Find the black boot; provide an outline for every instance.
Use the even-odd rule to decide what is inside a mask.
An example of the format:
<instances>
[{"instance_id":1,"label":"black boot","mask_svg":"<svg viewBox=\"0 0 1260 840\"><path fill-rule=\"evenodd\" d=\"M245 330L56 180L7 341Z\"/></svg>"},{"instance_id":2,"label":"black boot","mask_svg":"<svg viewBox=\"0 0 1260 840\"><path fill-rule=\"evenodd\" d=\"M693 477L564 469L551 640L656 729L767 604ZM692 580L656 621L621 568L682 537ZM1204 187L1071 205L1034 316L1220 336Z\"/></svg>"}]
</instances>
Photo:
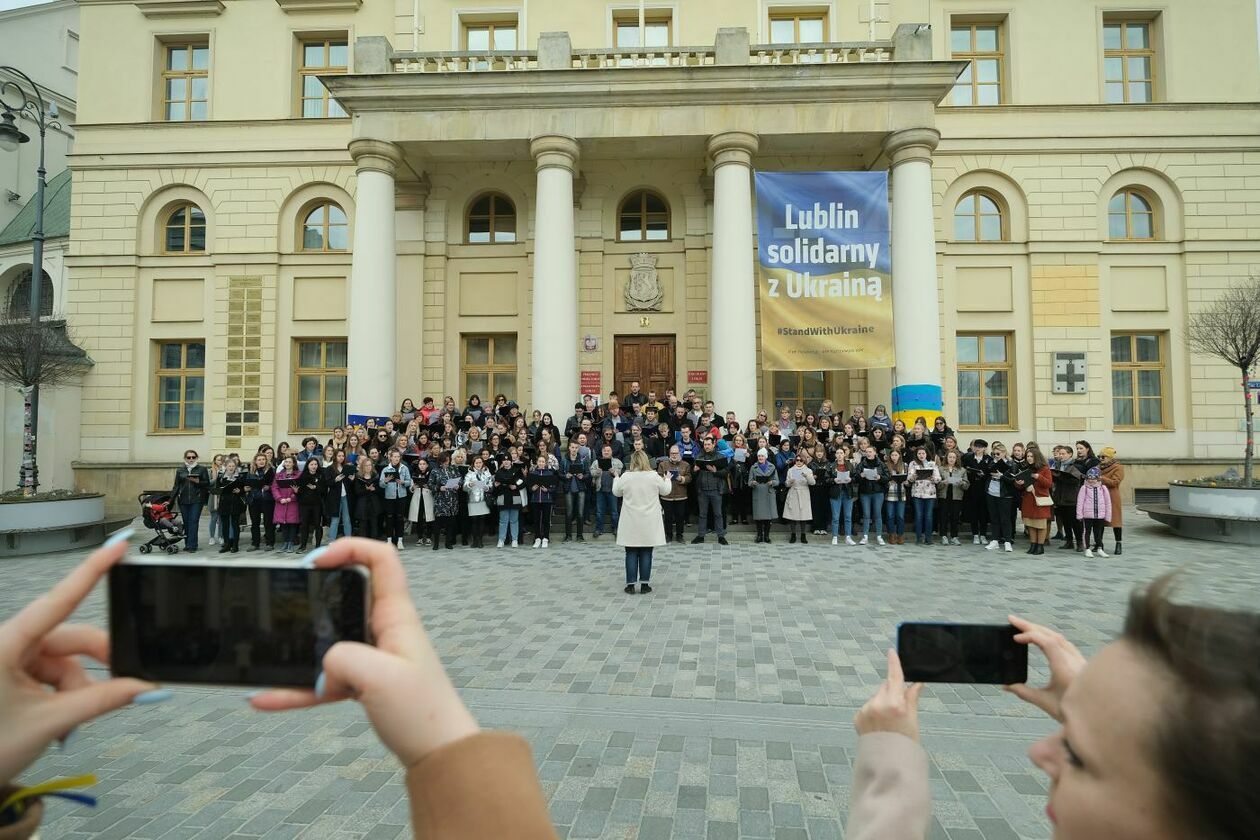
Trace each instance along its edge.
<instances>
[{"instance_id":1,"label":"black boot","mask_svg":"<svg viewBox=\"0 0 1260 840\"><path fill-rule=\"evenodd\" d=\"M1113 554L1115 556L1120 556L1122 553L1122 542L1116 542Z\"/></svg>"},{"instance_id":2,"label":"black boot","mask_svg":"<svg viewBox=\"0 0 1260 840\"><path fill-rule=\"evenodd\" d=\"M797 540L797 535L794 529L790 534L789 542L794 544Z\"/></svg>"},{"instance_id":3,"label":"black boot","mask_svg":"<svg viewBox=\"0 0 1260 840\"><path fill-rule=\"evenodd\" d=\"M803 544L807 544L807 536L806 532L802 529L800 537L800 542Z\"/></svg>"}]
</instances>

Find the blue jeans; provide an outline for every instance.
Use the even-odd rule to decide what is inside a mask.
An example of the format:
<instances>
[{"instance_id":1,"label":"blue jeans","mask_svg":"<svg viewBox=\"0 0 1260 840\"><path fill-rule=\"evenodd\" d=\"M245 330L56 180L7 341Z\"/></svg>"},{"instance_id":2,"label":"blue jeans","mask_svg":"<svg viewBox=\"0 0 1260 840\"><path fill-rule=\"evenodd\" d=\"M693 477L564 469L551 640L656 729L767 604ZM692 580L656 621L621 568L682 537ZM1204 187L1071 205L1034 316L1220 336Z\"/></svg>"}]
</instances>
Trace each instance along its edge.
<instances>
[{"instance_id":1,"label":"blue jeans","mask_svg":"<svg viewBox=\"0 0 1260 840\"><path fill-rule=\"evenodd\" d=\"M577 534L580 538L583 533L583 516L586 500L586 493L584 489L579 491L566 491L565 518L565 536L569 537L575 525Z\"/></svg>"},{"instance_id":2,"label":"blue jeans","mask_svg":"<svg viewBox=\"0 0 1260 840\"><path fill-rule=\"evenodd\" d=\"M652 562L653 547L625 547L626 584L641 583L648 583L650 579Z\"/></svg>"},{"instance_id":3,"label":"blue jeans","mask_svg":"<svg viewBox=\"0 0 1260 840\"><path fill-rule=\"evenodd\" d=\"M327 540L330 542L337 538L340 530L342 536L352 536L352 527L347 498L343 497L340 501L339 511L337 516L330 517L330 522L327 534Z\"/></svg>"},{"instance_id":4,"label":"blue jeans","mask_svg":"<svg viewBox=\"0 0 1260 840\"><path fill-rule=\"evenodd\" d=\"M202 502L189 504L180 503L179 506L186 533L185 545L187 550L196 550L198 546L199 519L203 508Z\"/></svg>"},{"instance_id":5,"label":"blue jeans","mask_svg":"<svg viewBox=\"0 0 1260 840\"><path fill-rule=\"evenodd\" d=\"M606 512L608 514L611 525L610 532L616 532L619 520L618 498L610 491L596 491L595 533L600 534L604 532L603 526Z\"/></svg>"},{"instance_id":6,"label":"blue jeans","mask_svg":"<svg viewBox=\"0 0 1260 840\"><path fill-rule=\"evenodd\" d=\"M834 538L842 535L847 537L853 535L852 514L855 500L851 497L838 497L830 499L831 517L831 533ZM842 522L844 531L839 530Z\"/></svg>"},{"instance_id":7,"label":"blue jeans","mask_svg":"<svg viewBox=\"0 0 1260 840\"><path fill-rule=\"evenodd\" d=\"M509 528L511 533L511 539L519 541L520 535L519 516L520 512L519 508L511 507L505 507L499 509L499 523L498 542L507 542L508 538Z\"/></svg>"},{"instance_id":8,"label":"blue jeans","mask_svg":"<svg viewBox=\"0 0 1260 840\"><path fill-rule=\"evenodd\" d=\"M863 515L863 536L867 535L870 531L873 523L876 535L882 535L883 531L882 510L884 499L883 493L865 493L860 495L860 502Z\"/></svg>"},{"instance_id":9,"label":"blue jeans","mask_svg":"<svg viewBox=\"0 0 1260 840\"><path fill-rule=\"evenodd\" d=\"M885 500L885 514L887 518L888 530L890 534L899 536L904 534L905 528L905 513L906 501L903 499L898 501Z\"/></svg>"},{"instance_id":10,"label":"blue jeans","mask_svg":"<svg viewBox=\"0 0 1260 840\"><path fill-rule=\"evenodd\" d=\"M930 542L933 532L935 499L917 498L915 504L914 515L916 539Z\"/></svg>"}]
</instances>

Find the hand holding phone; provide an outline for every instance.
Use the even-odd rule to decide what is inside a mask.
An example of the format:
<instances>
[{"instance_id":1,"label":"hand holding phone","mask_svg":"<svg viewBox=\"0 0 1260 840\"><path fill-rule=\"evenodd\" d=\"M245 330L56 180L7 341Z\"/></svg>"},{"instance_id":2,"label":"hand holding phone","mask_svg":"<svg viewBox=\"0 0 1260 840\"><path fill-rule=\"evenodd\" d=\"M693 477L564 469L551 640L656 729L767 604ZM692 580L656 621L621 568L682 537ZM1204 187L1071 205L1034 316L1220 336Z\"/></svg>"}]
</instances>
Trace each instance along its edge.
<instances>
[{"instance_id":1,"label":"hand holding phone","mask_svg":"<svg viewBox=\"0 0 1260 840\"><path fill-rule=\"evenodd\" d=\"M897 652L890 649L888 653L888 668L887 677L874 696L861 707L853 722L859 736L882 731L898 733L919 741L919 728L917 718L917 706L923 683L916 682L907 687Z\"/></svg>"},{"instance_id":2,"label":"hand holding phone","mask_svg":"<svg viewBox=\"0 0 1260 840\"><path fill-rule=\"evenodd\" d=\"M918 682L930 682L1009 685L1027 682L1027 647L1014 639L1019 630L1011 624L999 625L985 625L930 622L905 622L898 626L897 647L906 678Z\"/></svg>"},{"instance_id":3,"label":"hand holding phone","mask_svg":"<svg viewBox=\"0 0 1260 840\"><path fill-rule=\"evenodd\" d=\"M1036 645L1046 655L1050 668L1050 681L1046 686L1039 688L1027 685L1025 681L1005 686L1005 690L1041 709L1054 719L1062 722L1061 699L1076 676L1085 667L1086 659L1077 648L1060 633L1011 614L1008 619L1018 631L1013 640L1022 645Z\"/></svg>"}]
</instances>

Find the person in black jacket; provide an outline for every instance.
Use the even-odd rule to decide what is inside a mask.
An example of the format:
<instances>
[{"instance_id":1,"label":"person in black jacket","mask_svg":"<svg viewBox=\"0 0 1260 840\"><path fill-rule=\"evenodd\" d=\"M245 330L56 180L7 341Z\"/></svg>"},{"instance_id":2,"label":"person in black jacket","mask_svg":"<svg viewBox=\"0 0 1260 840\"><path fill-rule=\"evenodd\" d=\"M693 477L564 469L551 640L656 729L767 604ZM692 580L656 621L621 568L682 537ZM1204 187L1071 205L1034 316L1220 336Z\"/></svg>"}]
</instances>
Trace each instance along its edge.
<instances>
[{"instance_id":1,"label":"person in black jacket","mask_svg":"<svg viewBox=\"0 0 1260 840\"><path fill-rule=\"evenodd\" d=\"M323 469L326 490L323 502L323 513L329 520L328 538L331 543L339 536L352 536L352 527L349 514L350 486L354 474L353 469L347 461L345 450L333 450L331 463Z\"/></svg>"},{"instance_id":2,"label":"person in black jacket","mask_svg":"<svg viewBox=\"0 0 1260 840\"><path fill-rule=\"evenodd\" d=\"M298 501L300 521L300 533L298 551L305 552L308 544L308 539L313 535L315 548L321 547L323 533L322 524L324 512L324 497L326 493L327 484L320 461L316 456L306 461L296 492Z\"/></svg>"},{"instance_id":3,"label":"person in black jacket","mask_svg":"<svg viewBox=\"0 0 1260 840\"><path fill-rule=\"evenodd\" d=\"M1076 502L1085 474L1081 472L1073 456L1072 448L1066 445L1057 445L1053 451L1054 457L1049 465L1052 472L1053 483L1051 493L1054 504L1054 512L1064 539L1061 549L1074 549L1078 552L1083 552L1085 548L1084 543L1083 524L1076 516Z\"/></svg>"},{"instance_id":4,"label":"person in black jacket","mask_svg":"<svg viewBox=\"0 0 1260 840\"><path fill-rule=\"evenodd\" d=\"M882 535L883 523L883 505L889 478L889 472L873 445L868 441L862 457L856 465L858 497L863 516L863 532L859 545L868 544L869 533L873 523L878 545L885 545Z\"/></svg>"},{"instance_id":5,"label":"person in black jacket","mask_svg":"<svg viewBox=\"0 0 1260 840\"><path fill-rule=\"evenodd\" d=\"M257 551L262 547L264 537L267 551L274 550L275 545L274 500L270 490L276 474L265 452L261 451L254 457L252 467L245 480L247 489L245 498L250 517L251 537L251 545L248 551Z\"/></svg>"},{"instance_id":6,"label":"person in black jacket","mask_svg":"<svg viewBox=\"0 0 1260 840\"><path fill-rule=\"evenodd\" d=\"M219 496L217 514L219 518L222 543L219 553L237 553L239 549L239 537L240 519L245 509L246 477L240 472L235 459L228 459L223 471L215 482L215 491Z\"/></svg>"},{"instance_id":7,"label":"person in black jacket","mask_svg":"<svg viewBox=\"0 0 1260 840\"><path fill-rule=\"evenodd\" d=\"M209 472L205 466L198 463L198 453L190 448L184 454L184 464L176 469L172 494L179 507L186 531L185 552L198 552L198 536L200 515L209 498L211 480Z\"/></svg>"},{"instance_id":8,"label":"person in black jacket","mask_svg":"<svg viewBox=\"0 0 1260 840\"><path fill-rule=\"evenodd\" d=\"M993 445L993 454L987 473L980 482L984 492L988 508L991 541L986 545L986 550L995 550L1000 547L1008 552L1012 551L1014 525L1012 500L1016 494L1010 475L1016 471L1013 464L1008 458L1004 445L995 441Z\"/></svg>"},{"instance_id":9,"label":"person in black jacket","mask_svg":"<svg viewBox=\"0 0 1260 840\"><path fill-rule=\"evenodd\" d=\"M970 449L962 456L962 465L967 471L969 486L964 495L963 517L969 524L972 534L974 544L981 544L987 541L989 530L988 508L986 498L986 491L992 459L987 453L988 441L978 438L972 441Z\"/></svg>"},{"instance_id":10,"label":"person in black jacket","mask_svg":"<svg viewBox=\"0 0 1260 840\"><path fill-rule=\"evenodd\" d=\"M352 508L355 521L354 533L369 539L382 539L382 530L380 521L383 508L382 497L378 484L378 473L372 460L362 456L356 463L355 475L351 484Z\"/></svg>"}]
</instances>

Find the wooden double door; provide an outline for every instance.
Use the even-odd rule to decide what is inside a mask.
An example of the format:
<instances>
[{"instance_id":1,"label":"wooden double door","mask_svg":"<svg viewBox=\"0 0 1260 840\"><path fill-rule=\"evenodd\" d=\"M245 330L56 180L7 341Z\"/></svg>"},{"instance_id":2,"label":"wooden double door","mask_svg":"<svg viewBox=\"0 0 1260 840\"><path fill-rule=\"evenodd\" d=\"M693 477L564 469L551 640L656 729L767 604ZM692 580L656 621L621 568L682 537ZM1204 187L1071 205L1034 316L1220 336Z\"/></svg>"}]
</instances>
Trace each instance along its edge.
<instances>
[{"instance_id":1,"label":"wooden double door","mask_svg":"<svg viewBox=\"0 0 1260 840\"><path fill-rule=\"evenodd\" d=\"M643 394L653 390L662 401L666 390L675 388L676 340L675 335L615 336L614 341L614 388L623 396L630 391L631 382L638 381Z\"/></svg>"}]
</instances>

